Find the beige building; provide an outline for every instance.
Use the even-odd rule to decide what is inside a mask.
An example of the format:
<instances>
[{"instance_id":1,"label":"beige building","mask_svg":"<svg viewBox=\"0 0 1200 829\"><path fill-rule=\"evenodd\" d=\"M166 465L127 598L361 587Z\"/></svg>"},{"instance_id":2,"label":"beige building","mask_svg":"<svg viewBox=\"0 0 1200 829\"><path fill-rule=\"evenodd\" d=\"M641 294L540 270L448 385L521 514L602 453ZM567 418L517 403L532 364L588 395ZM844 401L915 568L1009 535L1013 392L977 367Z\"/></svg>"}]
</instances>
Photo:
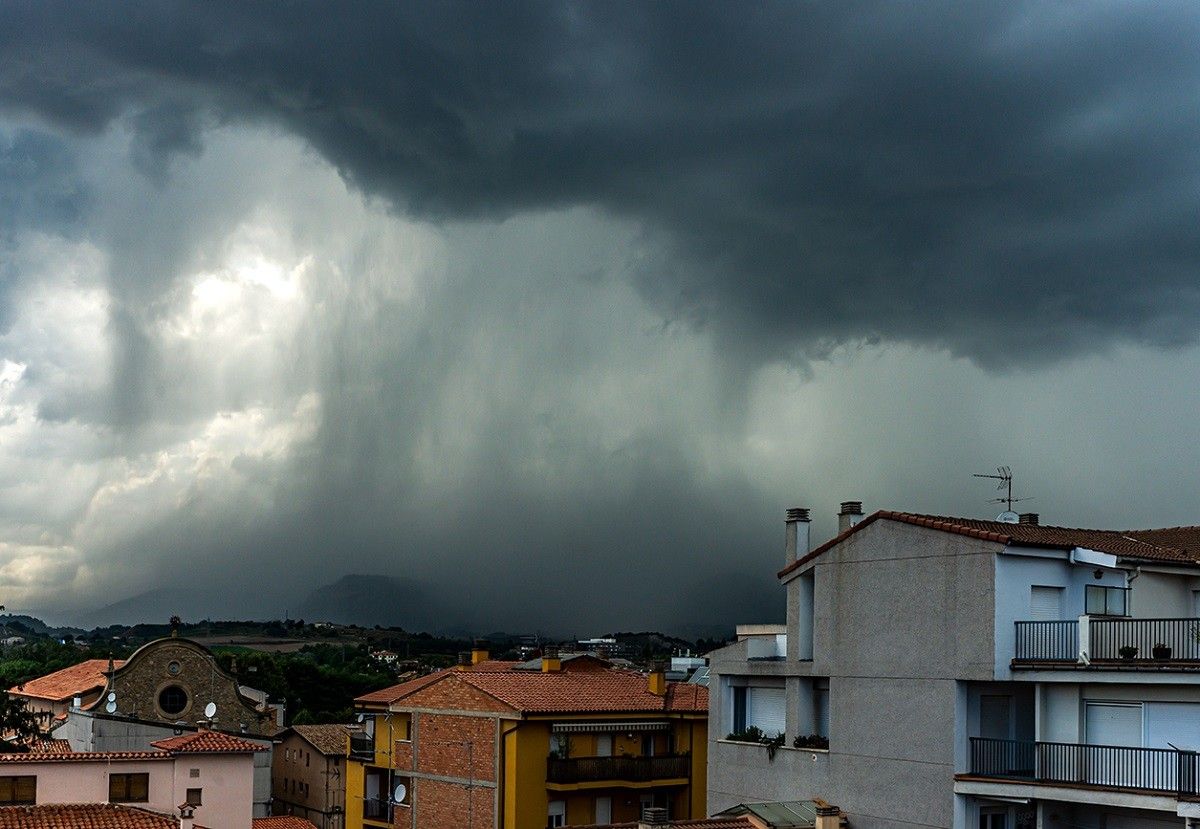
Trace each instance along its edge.
<instances>
[{"instance_id":1,"label":"beige building","mask_svg":"<svg viewBox=\"0 0 1200 829\"><path fill-rule=\"evenodd\" d=\"M295 725L278 735L274 753L272 771L272 812L276 815L294 815L305 818L320 829L343 829L345 817L345 778L349 739L349 728L339 724Z\"/></svg>"}]
</instances>

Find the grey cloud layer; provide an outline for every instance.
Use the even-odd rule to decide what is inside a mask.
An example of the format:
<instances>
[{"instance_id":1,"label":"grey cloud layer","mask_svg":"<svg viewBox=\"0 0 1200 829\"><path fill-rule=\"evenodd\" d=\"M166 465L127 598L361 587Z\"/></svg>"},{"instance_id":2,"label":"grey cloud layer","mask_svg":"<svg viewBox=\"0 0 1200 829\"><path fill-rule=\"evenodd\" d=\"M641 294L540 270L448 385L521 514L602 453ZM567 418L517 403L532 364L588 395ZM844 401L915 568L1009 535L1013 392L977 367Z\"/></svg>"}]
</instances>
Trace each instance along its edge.
<instances>
[{"instance_id":1,"label":"grey cloud layer","mask_svg":"<svg viewBox=\"0 0 1200 829\"><path fill-rule=\"evenodd\" d=\"M754 361L819 353L840 341L881 338L943 347L991 366L1030 364L1123 339L1173 346L1195 340L1200 229L1195 135L1200 131L1200 13L1189 3L1129 7L1040 4L812 4L754 5L515 4L361 5L336 11L321 5L155 4L121 10L38 2L0 10L0 100L78 130L96 130L121 113L135 112L142 167L161 170L165 152L196 152L202 128L229 119L268 119L306 138L356 184L422 216L503 217L524 210L587 204L643 221L664 239L665 253L642 264L637 283L665 314L713 329L736 356Z\"/></svg>"}]
</instances>

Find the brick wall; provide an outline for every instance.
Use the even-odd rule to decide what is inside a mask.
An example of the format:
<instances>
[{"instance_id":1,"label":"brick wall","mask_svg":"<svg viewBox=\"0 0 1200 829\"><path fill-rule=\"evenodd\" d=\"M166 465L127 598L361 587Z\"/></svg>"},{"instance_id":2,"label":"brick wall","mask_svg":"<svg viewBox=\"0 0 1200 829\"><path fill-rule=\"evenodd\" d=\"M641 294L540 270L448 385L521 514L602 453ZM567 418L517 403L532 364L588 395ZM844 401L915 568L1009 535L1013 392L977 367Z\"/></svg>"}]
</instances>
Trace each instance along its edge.
<instances>
[{"instance_id":1,"label":"brick wall","mask_svg":"<svg viewBox=\"0 0 1200 829\"><path fill-rule=\"evenodd\" d=\"M416 739L417 753L416 770L427 774L494 782L496 778L495 757L498 723L497 719L456 715L423 713L418 715Z\"/></svg>"},{"instance_id":2,"label":"brick wall","mask_svg":"<svg viewBox=\"0 0 1200 829\"><path fill-rule=\"evenodd\" d=\"M422 779L415 781L414 815L416 824L421 829L492 829L495 825L496 792L494 788L478 786L472 789L465 785L436 780Z\"/></svg>"}]
</instances>

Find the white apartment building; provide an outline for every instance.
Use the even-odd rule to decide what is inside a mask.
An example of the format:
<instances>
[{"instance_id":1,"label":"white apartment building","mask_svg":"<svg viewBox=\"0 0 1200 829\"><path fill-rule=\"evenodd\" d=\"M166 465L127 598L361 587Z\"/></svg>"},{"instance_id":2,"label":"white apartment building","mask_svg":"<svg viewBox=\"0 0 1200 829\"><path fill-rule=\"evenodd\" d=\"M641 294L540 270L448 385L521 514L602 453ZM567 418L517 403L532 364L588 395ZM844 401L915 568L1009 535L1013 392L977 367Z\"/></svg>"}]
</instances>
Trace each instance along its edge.
<instances>
[{"instance_id":1,"label":"white apartment building","mask_svg":"<svg viewBox=\"0 0 1200 829\"><path fill-rule=\"evenodd\" d=\"M1144 829L1200 825L1200 551L1200 526L1131 532L1041 526L1034 515L1021 516L1020 523L882 512L864 518L857 501L842 504L839 536L809 551L807 509L788 510L786 567L778 574L789 596L786 626L743 626L737 642L711 654L708 805L711 814L739 803L825 799L845 810L852 828L941 827L948 829ZM752 726L785 739L778 747L727 739Z\"/></svg>"}]
</instances>

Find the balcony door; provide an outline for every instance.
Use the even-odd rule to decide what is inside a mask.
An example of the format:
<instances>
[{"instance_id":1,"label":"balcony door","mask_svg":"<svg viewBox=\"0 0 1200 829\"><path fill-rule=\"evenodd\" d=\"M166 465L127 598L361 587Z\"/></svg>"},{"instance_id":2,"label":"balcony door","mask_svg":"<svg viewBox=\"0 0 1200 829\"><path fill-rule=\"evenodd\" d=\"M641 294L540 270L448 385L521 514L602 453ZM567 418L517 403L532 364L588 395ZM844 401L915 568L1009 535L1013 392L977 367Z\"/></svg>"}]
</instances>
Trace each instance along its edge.
<instances>
[{"instance_id":1,"label":"balcony door","mask_svg":"<svg viewBox=\"0 0 1200 829\"><path fill-rule=\"evenodd\" d=\"M1085 706L1085 741L1090 746L1114 747L1088 749L1087 754L1087 782L1102 785L1120 785L1129 783L1124 778L1129 776L1131 763L1141 762L1140 752L1121 751L1120 747L1139 748L1143 745L1143 706L1139 703L1109 703L1087 702Z\"/></svg>"},{"instance_id":2,"label":"balcony door","mask_svg":"<svg viewBox=\"0 0 1200 829\"><path fill-rule=\"evenodd\" d=\"M605 734L598 734L596 738L596 751L595 753L597 757L611 757L613 753L613 738L611 734L603 733Z\"/></svg>"}]
</instances>

